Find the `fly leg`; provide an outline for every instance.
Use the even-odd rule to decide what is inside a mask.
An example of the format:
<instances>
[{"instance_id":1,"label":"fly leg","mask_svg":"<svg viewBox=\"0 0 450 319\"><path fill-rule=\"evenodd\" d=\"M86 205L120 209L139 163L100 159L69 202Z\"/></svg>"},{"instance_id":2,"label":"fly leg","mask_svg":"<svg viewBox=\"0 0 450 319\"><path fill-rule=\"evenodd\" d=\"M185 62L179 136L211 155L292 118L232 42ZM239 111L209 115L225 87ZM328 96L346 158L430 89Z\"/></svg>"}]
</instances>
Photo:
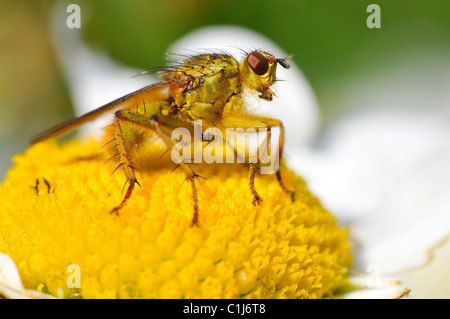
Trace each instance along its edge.
<instances>
[{"instance_id":1,"label":"fly leg","mask_svg":"<svg viewBox=\"0 0 450 319\"><path fill-rule=\"evenodd\" d=\"M151 116L133 111L125 110L120 110L116 112L116 118L151 130L155 131L165 144L168 149L172 149L176 146L169 136L171 136L171 131L177 128L186 128L192 133L194 129L192 125L186 123L170 117L162 115L155 115ZM192 225L198 225L198 209L199 211L197 191L195 180L199 177L183 159L178 153L178 157L176 159L178 165L182 168L186 175L186 180L190 182L192 188L193 200L193 209L194 211L192 221ZM131 185L128 190L132 191Z\"/></svg>"},{"instance_id":2,"label":"fly leg","mask_svg":"<svg viewBox=\"0 0 450 319\"><path fill-rule=\"evenodd\" d=\"M283 191L291 197L291 201L294 202L295 200L295 192L289 189L285 186L283 181L282 178L280 170L276 170L276 176L279 184ZM284 144L284 127L281 122L282 121L275 120L280 128L280 135L278 155L280 159L282 156Z\"/></svg>"},{"instance_id":3,"label":"fly leg","mask_svg":"<svg viewBox=\"0 0 450 319\"><path fill-rule=\"evenodd\" d=\"M260 171L261 155L265 155L267 152L272 133L271 132L271 126L267 126L267 135L259 149L256 158L256 163L250 163L249 174L249 182L250 190L253 196L253 202L252 202L254 206L259 205L261 205L263 201L261 197L257 192L254 185L255 177L257 171Z\"/></svg>"},{"instance_id":4,"label":"fly leg","mask_svg":"<svg viewBox=\"0 0 450 319\"><path fill-rule=\"evenodd\" d=\"M254 182L256 173L259 168L259 165L255 163L251 163L250 165L249 174L249 183L251 194L252 192L253 199L252 203L254 206L259 205L263 202L263 200L259 194L257 192L255 188Z\"/></svg>"},{"instance_id":5,"label":"fly leg","mask_svg":"<svg viewBox=\"0 0 450 319\"><path fill-rule=\"evenodd\" d=\"M276 176L279 184L283 191L291 197L291 201L294 202L295 200L295 192L289 189L285 186L283 181L282 178L280 171L279 170L276 172Z\"/></svg>"},{"instance_id":6,"label":"fly leg","mask_svg":"<svg viewBox=\"0 0 450 319\"><path fill-rule=\"evenodd\" d=\"M111 213L118 215L119 211L123 208L128 199L130 198L136 183L139 185L135 175L134 170L131 164L127 150L124 143L124 139L121 126L119 117L115 116L113 123L113 127L117 150L120 157L120 161L119 165L116 169L123 166L126 176L126 182L124 188L128 182L129 183L125 196L119 205L112 209Z\"/></svg>"},{"instance_id":7,"label":"fly leg","mask_svg":"<svg viewBox=\"0 0 450 319\"><path fill-rule=\"evenodd\" d=\"M266 154L267 152L271 137L271 129L276 126L280 128L280 135L278 147L278 155L277 153L278 158L277 160L281 159L283 151L284 143L284 127L281 122L277 120L272 119L270 120L271 124L267 126L267 135L260 150L259 154ZM277 168L275 173L279 184L281 188L285 193L289 195L292 201L296 200L295 199L295 195L294 191L288 189L284 184L281 174L280 170ZM275 150L271 150L272 153ZM258 158L259 161L259 155Z\"/></svg>"},{"instance_id":8,"label":"fly leg","mask_svg":"<svg viewBox=\"0 0 450 319\"><path fill-rule=\"evenodd\" d=\"M277 164L282 155L284 143L284 127L281 122L275 119L263 117L257 117L253 116L248 118L239 117L239 118L228 117L221 123L225 127L233 127L246 129L253 128L265 128L267 133L265 138L259 149L256 159L246 158L247 161L250 162L249 169L249 184L251 193L253 197L253 205L259 205L262 203L262 199L256 190L254 182L255 180L256 173L261 170L261 164L265 161L261 159L261 154L264 158L269 149L269 145L271 138L273 127L280 127L280 136L278 145ZM290 196L291 200L294 201L294 192L285 186L279 169L276 166L276 172L270 174L275 174L281 189ZM239 157L238 151L234 148L235 154ZM248 157L246 153L243 157ZM269 150L272 152L275 150Z\"/></svg>"}]
</instances>

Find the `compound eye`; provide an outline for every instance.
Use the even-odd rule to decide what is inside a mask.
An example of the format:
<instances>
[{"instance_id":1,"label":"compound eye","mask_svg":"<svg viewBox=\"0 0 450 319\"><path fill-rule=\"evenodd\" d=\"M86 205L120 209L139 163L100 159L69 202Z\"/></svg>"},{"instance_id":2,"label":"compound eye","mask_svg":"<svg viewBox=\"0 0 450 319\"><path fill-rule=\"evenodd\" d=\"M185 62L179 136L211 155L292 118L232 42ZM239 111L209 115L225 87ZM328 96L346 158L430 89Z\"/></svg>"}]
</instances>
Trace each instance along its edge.
<instances>
[{"instance_id":1,"label":"compound eye","mask_svg":"<svg viewBox=\"0 0 450 319\"><path fill-rule=\"evenodd\" d=\"M267 59L260 53L255 51L250 53L247 58L247 62L249 66L255 74L259 75L263 75L264 74L268 71L269 67L269 63Z\"/></svg>"}]
</instances>

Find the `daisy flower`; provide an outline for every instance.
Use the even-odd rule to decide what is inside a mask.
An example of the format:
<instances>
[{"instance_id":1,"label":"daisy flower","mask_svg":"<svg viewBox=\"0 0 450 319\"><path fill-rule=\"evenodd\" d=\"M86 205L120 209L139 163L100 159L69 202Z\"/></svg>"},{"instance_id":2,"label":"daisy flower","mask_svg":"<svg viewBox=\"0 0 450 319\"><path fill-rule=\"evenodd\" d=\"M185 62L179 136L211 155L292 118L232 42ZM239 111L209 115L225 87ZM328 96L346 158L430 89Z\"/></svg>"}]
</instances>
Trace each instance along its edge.
<instances>
[{"instance_id":1,"label":"daisy flower","mask_svg":"<svg viewBox=\"0 0 450 319\"><path fill-rule=\"evenodd\" d=\"M201 205L206 208L201 211L201 227L190 227L191 207L189 188L181 183L182 174L165 167L152 171L139 172L142 186L119 216L108 215L108 210L120 199L123 180L120 175L112 175L95 141L83 138L84 142L70 141L61 146L55 143L40 143L14 158L14 164L0 188L1 207L0 292L8 297L161 298L309 298L338 297L400 298L410 291L396 279L389 276L399 265L394 256L407 267L418 266L423 260L411 258L417 250L411 250L407 262L398 255L399 249L390 250L382 240L373 241L380 233L381 225L392 227L389 239L401 246L403 236L409 239L414 228L397 229L392 221L400 215L375 219L361 207L370 202L353 194L347 194L348 201L333 201L333 196L339 194L339 187L327 189L333 180L344 184L354 176L348 170L326 174L347 160L344 155L352 155L352 148L341 145L350 140L338 124L330 136L343 138L330 141L328 151L320 153L309 147L320 125L320 116L313 92L298 68L294 67L286 72L280 71L279 77L287 80L276 88L279 99L270 103L261 103L260 111L284 121L287 135L285 180L297 190L297 200L293 203L286 199L271 176L260 176L257 186L264 196L264 205L255 209L248 200L247 173L234 167L203 167L203 175L209 179L202 184L199 194ZM287 56L277 46L254 32L234 27L212 27L195 32L178 41L169 51L180 52L181 48L214 48L232 51L232 46L268 49L280 56ZM80 42L70 41L76 47L58 46L67 49L60 56L75 96L87 96L92 86L84 84L76 76L82 76L82 64L92 58L93 64L110 70L107 60L87 49ZM443 226L436 235L422 229L420 253L427 252L448 230ZM419 225L421 213L408 216L411 226ZM81 52L85 55L74 55L67 60L67 52ZM432 211L439 217L439 200ZM74 104L93 105L84 100ZM334 146L341 151L332 152Z\"/></svg>"}]
</instances>

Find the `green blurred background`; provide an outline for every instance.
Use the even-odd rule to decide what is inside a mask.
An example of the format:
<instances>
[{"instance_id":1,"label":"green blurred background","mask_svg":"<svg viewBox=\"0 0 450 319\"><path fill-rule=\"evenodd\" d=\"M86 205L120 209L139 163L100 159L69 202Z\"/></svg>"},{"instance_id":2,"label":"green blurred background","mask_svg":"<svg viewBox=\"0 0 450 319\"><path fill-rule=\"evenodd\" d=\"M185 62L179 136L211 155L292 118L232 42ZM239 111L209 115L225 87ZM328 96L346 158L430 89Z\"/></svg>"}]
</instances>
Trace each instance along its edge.
<instances>
[{"instance_id":1,"label":"green blurred background","mask_svg":"<svg viewBox=\"0 0 450 319\"><path fill-rule=\"evenodd\" d=\"M352 106L346 103L342 91L351 90L352 86L413 56L419 65L413 63L407 64L406 68L425 70L435 55L450 57L450 1L436 0L423 1L419 0L402 1L390 0L365 1L361 0L328 1L272 0L233 0L147 1L75 0L66 3L75 3L81 6L82 32L88 44L106 51L115 59L138 69L144 69L160 64L169 45L185 34L197 28L209 25L228 24L244 26L259 32L278 44L284 51L294 53L294 60L308 79L318 98L325 123L334 119ZM0 181L10 165L12 154L23 152L26 148L30 137L54 124L74 116L69 94L50 42L49 33L49 16L56 1L0 0ZM366 24L367 6L373 2L381 7L381 29L369 29Z\"/></svg>"}]
</instances>

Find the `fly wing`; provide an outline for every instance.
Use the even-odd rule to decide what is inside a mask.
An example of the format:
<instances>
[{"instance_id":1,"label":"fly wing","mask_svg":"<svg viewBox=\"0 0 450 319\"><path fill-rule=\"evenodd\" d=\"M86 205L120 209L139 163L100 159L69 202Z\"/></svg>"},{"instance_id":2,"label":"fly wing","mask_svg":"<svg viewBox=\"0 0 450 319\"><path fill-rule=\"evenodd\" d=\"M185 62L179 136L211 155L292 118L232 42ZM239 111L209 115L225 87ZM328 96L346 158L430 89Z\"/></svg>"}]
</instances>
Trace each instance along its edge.
<instances>
[{"instance_id":1,"label":"fly wing","mask_svg":"<svg viewBox=\"0 0 450 319\"><path fill-rule=\"evenodd\" d=\"M169 97L169 87L179 84L180 80L171 80L157 83L150 85L117 99L89 112L79 117L66 121L47 130L32 138L30 143L34 144L59 135L69 131L87 122L95 119L106 112L122 109L144 102L152 102L164 100Z\"/></svg>"}]
</instances>

